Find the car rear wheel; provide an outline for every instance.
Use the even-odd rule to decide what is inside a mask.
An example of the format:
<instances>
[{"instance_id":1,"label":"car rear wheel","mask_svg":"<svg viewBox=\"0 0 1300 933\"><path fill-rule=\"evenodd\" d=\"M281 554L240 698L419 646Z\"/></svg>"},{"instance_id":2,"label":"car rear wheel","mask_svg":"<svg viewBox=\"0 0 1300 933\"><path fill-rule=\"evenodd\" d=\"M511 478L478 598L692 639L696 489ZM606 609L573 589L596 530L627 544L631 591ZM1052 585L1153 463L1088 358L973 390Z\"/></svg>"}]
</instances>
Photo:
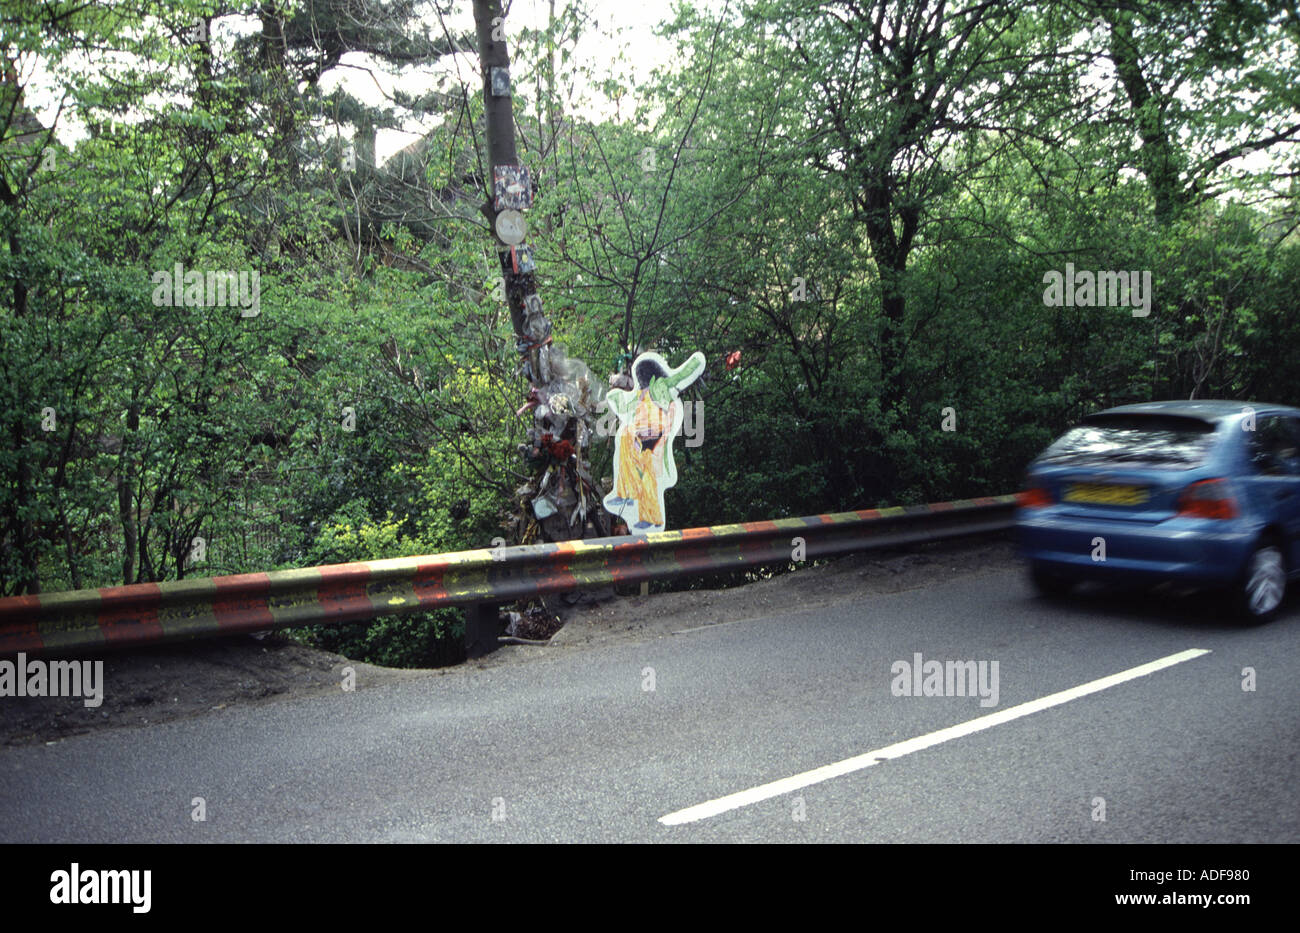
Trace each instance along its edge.
<instances>
[{"instance_id":1,"label":"car rear wheel","mask_svg":"<svg viewBox=\"0 0 1300 933\"><path fill-rule=\"evenodd\" d=\"M1040 596L1051 599L1059 599L1067 596L1074 585L1074 581L1058 573L1037 565L1030 565L1030 578L1034 588Z\"/></svg>"},{"instance_id":2,"label":"car rear wheel","mask_svg":"<svg viewBox=\"0 0 1300 933\"><path fill-rule=\"evenodd\" d=\"M1250 556L1237 592L1237 606L1239 615L1247 622L1267 622L1275 617L1286 593L1287 571L1282 550L1275 543L1265 542L1257 546Z\"/></svg>"}]
</instances>

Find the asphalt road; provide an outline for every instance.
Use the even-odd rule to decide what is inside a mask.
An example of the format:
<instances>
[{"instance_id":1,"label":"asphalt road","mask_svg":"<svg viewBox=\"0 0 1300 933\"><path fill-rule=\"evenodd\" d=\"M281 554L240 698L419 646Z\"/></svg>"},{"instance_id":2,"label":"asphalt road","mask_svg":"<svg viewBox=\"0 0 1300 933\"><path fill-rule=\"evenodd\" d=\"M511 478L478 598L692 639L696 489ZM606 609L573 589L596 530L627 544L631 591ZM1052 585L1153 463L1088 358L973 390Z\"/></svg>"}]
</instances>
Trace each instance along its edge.
<instances>
[{"instance_id":1,"label":"asphalt road","mask_svg":"<svg viewBox=\"0 0 1300 933\"><path fill-rule=\"evenodd\" d=\"M38 746L0 749L0 842L416 841L1262 842L1300 842L1300 605L1267 627L1238 628L1206 600L1084 594L1064 604L1033 598L1018 569L1004 568L887 595L865 595L834 607L784 613L662 637L562 650L518 648L519 661L480 669L471 667L350 693L290 699L153 726L112 730ZM1001 711L1007 721L872 764L675 826L661 822L668 815ZM920 652L925 660L998 662L998 705L982 707L979 696L894 696L891 666ZM1008 709L1190 650L1209 651L1021 717ZM1243 690L1243 668L1254 668L1255 690ZM200 797L207 819L191 818Z\"/></svg>"}]
</instances>

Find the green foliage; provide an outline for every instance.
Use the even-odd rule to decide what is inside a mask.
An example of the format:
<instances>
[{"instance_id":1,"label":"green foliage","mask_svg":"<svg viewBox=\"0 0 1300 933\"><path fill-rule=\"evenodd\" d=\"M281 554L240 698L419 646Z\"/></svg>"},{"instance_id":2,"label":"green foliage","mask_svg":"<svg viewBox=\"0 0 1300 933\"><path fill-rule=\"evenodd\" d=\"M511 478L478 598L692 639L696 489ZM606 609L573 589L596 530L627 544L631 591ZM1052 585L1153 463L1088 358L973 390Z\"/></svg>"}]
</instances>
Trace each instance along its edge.
<instances>
[{"instance_id":1,"label":"green foliage","mask_svg":"<svg viewBox=\"0 0 1300 933\"><path fill-rule=\"evenodd\" d=\"M509 29L519 143L539 188L529 221L540 290L560 343L603 377L623 353L655 348L677 361L698 348L710 364L685 401L704 401L704 446L678 446L679 485L668 495L671 528L1009 492L1030 458L1074 418L1103 406L1160 397L1222 397L1298 403L1297 42L1296 24L1267 0L1003 5L874 0L849 6L802 0L752 0L721 15L680 4L663 32L677 47L671 63L647 76L627 73L622 59L581 66L575 50L599 28L582 4L566 4L543 30ZM0 595L476 549L500 535L527 472L520 460L522 386L508 313L490 293L497 273L479 208L486 191L478 79L435 64L454 45L472 47L467 16L424 30L422 4L302 0L250 22L204 0L105 4L8 4L0 25L7 70L0 99ZM449 610L301 633L311 642L380 664L438 664L458 658L461 619ZM1045 305L1045 273L1076 269L1150 271L1152 310ZM259 274L260 309L157 302L155 278L182 269ZM429 87L370 104L323 80L348 55L370 55L386 67L424 66ZM381 168L374 163L375 132L419 114L428 134ZM31 96L52 91L65 103L52 133L32 112ZM611 444L596 442L591 474L609 476ZM211 28L208 41L186 38L200 18ZM86 68L79 49L103 52Z\"/></svg>"},{"instance_id":2,"label":"green foliage","mask_svg":"<svg viewBox=\"0 0 1300 933\"><path fill-rule=\"evenodd\" d=\"M399 667L442 666L463 660L464 621L458 610L437 610L338 626L319 626L296 630L297 636L307 643L354 658L382 665ZM369 518L365 501L354 499L335 512L320 530L307 555L307 560L312 566L376 559L428 552L421 544L401 534L400 522L389 513L379 520Z\"/></svg>"}]
</instances>

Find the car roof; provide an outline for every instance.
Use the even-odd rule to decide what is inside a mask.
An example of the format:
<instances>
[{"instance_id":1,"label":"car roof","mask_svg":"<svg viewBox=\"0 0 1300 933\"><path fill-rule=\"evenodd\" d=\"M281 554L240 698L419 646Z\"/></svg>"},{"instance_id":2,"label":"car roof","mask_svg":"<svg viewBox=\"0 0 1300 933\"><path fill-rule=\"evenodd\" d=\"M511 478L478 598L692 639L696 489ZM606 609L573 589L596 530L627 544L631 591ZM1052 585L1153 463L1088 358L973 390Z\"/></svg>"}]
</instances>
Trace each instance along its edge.
<instances>
[{"instance_id":1,"label":"car roof","mask_svg":"<svg viewBox=\"0 0 1300 933\"><path fill-rule=\"evenodd\" d=\"M1192 418L1207 421L1217 421L1243 414L1248 408L1259 414L1286 413L1300 415L1300 409L1284 405L1226 400L1172 400L1140 403L1119 406L1094 413L1094 415L1127 414L1148 414Z\"/></svg>"}]
</instances>

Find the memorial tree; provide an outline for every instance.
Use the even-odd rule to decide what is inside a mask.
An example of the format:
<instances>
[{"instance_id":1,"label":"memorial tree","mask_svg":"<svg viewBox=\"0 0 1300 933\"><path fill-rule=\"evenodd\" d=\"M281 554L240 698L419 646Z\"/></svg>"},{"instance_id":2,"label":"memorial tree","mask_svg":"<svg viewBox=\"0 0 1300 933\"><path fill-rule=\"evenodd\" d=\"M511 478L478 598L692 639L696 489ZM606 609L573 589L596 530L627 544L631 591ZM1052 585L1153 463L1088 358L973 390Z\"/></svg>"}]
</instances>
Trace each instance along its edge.
<instances>
[{"instance_id":1,"label":"memorial tree","mask_svg":"<svg viewBox=\"0 0 1300 933\"><path fill-rule=\"evenodd\" d=\"M604 385L581 360L569 358L553 340L552 326L539 293L534 253L528 242L527 212L533 203L533 183L528 167L520 162L516 147L509 58L501 0L473 0L484 106L490 189L482 210L491 225L502 274L500 291L509 308L521 372L529 387L517 414L533 419L520 450L532 468L530 480L516 491L521 510L516 536L524 543L537 537L553 541L611 534L611 517L601 509L601 495L589 471L588 449L604 404Z\"/></svg>"}]
</instances>

